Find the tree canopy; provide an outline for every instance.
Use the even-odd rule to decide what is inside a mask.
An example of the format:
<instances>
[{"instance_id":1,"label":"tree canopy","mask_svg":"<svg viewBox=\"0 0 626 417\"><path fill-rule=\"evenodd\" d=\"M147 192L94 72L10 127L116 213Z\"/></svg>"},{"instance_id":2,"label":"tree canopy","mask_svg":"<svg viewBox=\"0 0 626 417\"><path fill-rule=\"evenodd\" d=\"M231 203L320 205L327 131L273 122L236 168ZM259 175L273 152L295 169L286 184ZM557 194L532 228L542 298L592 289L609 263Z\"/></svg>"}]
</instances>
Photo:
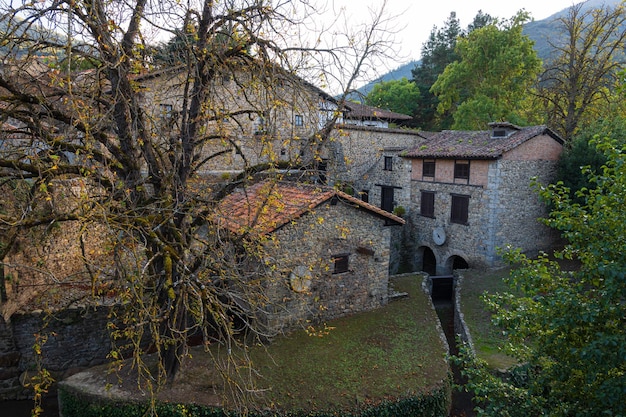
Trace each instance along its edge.
<instances>
[{"instance_id":1,"label":"tree canopy","mask_svg":"<svg viewBox=\"0 0 626 417\"><path fill-rule=\"evenodd\" d=\"M522 25L529 18L525 12L519 12L516 16L501 24L497 22L472 31L465 37L459 39L456 45L456 52L460 59L448 65L431 88L431 92L439 99L438 110L440 114L451 111L454 119L453 129L467 129L484 130L491 121L506 121L523 125L529 118L525 104L530 96L530 88L534 85L542 64L533 48L533 42L522 33Z\"/></svg>"},{"instance_id":2,"label":"tree canopy","mask_svg":"<svg viewBox=\"0 0 626 417\"><path fill-rule=\"evenodd\" d=\"M478 359L470 359L465 371L469 377L469 389L474 391L483 415L497 416L505 414L512 416L544 415L557 416L622 415L626 412L626 405L623 400L626 389L626 334L625 330L626 260L623 255L626 248L626 229L624 225L626 191L626 149L614 140L604 139L597 142L598 149L605 155L606 163L598 172L587 171L592 188L580 189L578 196L583 202L576 203L562 183L539 187L540 195L554 208L545 223L560 231L567 242L565 248L555 254L556 260L544 255L536 259L530 259L514 249L507 250L505 257L514 266L508 283L514 292L487 296L488 303L495 313L494 322L506 334L508 341L505 351L515 357L520 365L510 370L511 377L503 380L491 374ZM561 260L577 261L577 268L561 268Z\"/></svg>"},{"instance_id":3,"label":"tree canopy","mask_svg":"<svg viewBox=\"0 0 626 417\"><path fill-rule=\"evenodd\" d=\"M95 294L114 294L127 310L112 327L115 336L126 343L111 355L117 359L131 353L148 389L164 381L172 382L184 356L188 337L199 334L206 343L230 344L248 341L241 336L267 338L265 286L276 272L263 251L268 238L247 232L235 233L225 230L215 209L231 189L247 185L260 172L277 181L282 167L314 168L342 107L345 94L328 102L327 114L307 137L276 138L285 118L311 101L318 115L320 91L306 78L312 74L327 80L339 80L347 92L365 67L389 51L387 20L382 10L372 15L372 24L351 34L347 29L325 38L321 29L313 39L294 31L317 11L308 1L231 0L223 2L74 1L61 1L1 5L3 29L1 37L0 99L3 107L0 137L0 184L18 203L0 213L3 236L66 222L77 222L77 239L84 243L84 233L96 230L105 237L100 248L111 261L96 265L84 245L80 260ZM219 158L238 161L237 172L216 177L206 176ZM160 359L158 371L141 365L147 340ZM175 36L162 51L169 57L155 56L151 36ZM91 62L92 68L81 72L66 63L76 59ZM39 29L49 27L60 33L53 37ZM2 262L10 243L2 241ZM245 397L253 389L232 390ZM254 159L245 150L259 149ZM282 155L281 147L297 150ZM336 42L319 47L323 39Z\"/></svg>"},{"instance_id":4,"label":"tree canopy","mask_svg":"<svg viewBox=\"0 0 626 417\"><path fill-rule=\"evenodd\" d=\"M548 61L539 79L539 86L536 93L546 112L548 124L568 142L572 140L574 136L581 128L608 113L616 110L614 104L622 101L622 97L616 94L616 90L621 84L620 72L624 67L624 50L626 46L626 10L623 5L586 8L583 2L569 8L566 15L557 19L555 23L563 36L549 42L554 51L554 58Z\"/></svg>"},{"instance_id":5,"label":"tree canopy","mask_svg":"<svg viewBox=\"0 0 626 417\"><path fill-rule=\"evenodd\" d=\"M420 92L416 85L405 78L398 80L384 81L375 85L366 97L366 104L372 106L411 116L413 116L418 109Z\"/></svg>"}]
</instances>

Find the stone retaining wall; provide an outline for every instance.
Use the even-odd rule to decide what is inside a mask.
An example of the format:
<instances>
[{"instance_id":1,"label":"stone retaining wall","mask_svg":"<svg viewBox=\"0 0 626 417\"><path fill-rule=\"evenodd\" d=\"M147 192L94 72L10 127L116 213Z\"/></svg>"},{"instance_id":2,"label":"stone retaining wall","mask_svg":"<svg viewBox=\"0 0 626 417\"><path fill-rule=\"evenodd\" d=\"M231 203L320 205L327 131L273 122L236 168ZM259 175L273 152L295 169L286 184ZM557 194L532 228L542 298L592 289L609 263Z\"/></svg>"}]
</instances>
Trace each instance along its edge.
<instances>
[{"instance_id":1,"label":"stone retaining wall","mask_svg":"<svg viewBox=\"0 0 626 417\"><path fill-rule=\"evenodd\" d=\"M41 358L42 364L57 381L82 370L106 362L111 345L106 326L109 314L109 307L90 308L72 308L53 314L47 314L41 311L14 314L9 323L0 318L0 400L26 399L32 396L32 390L24 386L36 372L36 356L33 349L38 334L48 338L43 345Z\"/></svg>"}]
</instances>

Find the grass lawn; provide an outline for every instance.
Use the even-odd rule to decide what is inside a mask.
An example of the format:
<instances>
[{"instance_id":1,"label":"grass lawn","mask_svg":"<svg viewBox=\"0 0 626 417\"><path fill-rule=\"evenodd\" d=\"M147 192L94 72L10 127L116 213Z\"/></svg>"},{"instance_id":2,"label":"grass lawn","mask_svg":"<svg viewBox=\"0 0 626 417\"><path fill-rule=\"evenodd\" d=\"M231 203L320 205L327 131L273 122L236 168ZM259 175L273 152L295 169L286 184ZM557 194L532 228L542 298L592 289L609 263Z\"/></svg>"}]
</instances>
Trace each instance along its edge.
<instances>
[{"instance_id":1,"label":"grass lawn","mask_svg":"<svg viewBox=\"0 0 626 417\"><path fill-rule=\"evenodd\" d=\"M286 408L304 408L313 410L348 409L388 398L403 398L427 391L447 377L448 367L445 361L445 349L435 326L436 316L427 297L421 289L421 275L394 279L395 290L408 293L409 297L394 301L382 309L332 321L329 325L333 329L321 337L309 336L302 330L273 342L269 350L274 361L270 362L267 355L255 355L255 361L264 379L263 383L272 388L268 395L272 402Z\"/></svg>"},{"instance_id":2,"label":"grass lawn","mask_svg":"<svg viewBox=\"0 0 626 417\"><path fill-rule=\"evenodd\" d=\"M491 313L486 310L486 306L481 297L486 292L493 294L499 292L510 291L509 287L502 280L510 275L510 267L498 269L486 270L469 269L463 272L463 279L461 291L461 309L473 340L477 355L495 369L504 369L515 364L514 359L501 352L499 348L505 340L500 330L491 324Z\"/></svg>"},{"instance_id":3,"label":"grass lawn","mask_svg":"<svg viewBox=\"0 0 626 417\"><path fill-rule=\"evenodd\" d=\"M491 324L491 313L486 310L486 306L480 297L486 292L493 294L499 292L506 292L512 290L502 281L510 275L511 267L487 270L471 269L463 272L463 281L461 291L461 309L464 315L466 323L469 328L475 347L477 355L488 363L493 369L505 369L515 364L514 359L501 352L499 348L506 341L501 331ZM557 260L562 270L574 270L580 267L578 261Z\"/></svg>"},{"instance_id":4,"label":"grass lawn","mask_svg":"<svg viewBox=\"0 0 626 417\"><path fill-rule=\"evenodd\" d=\"M395 278L392 282L398 292L407 292L408 296L391 302L383 308L331 321L322 326L319 336L301 330L276 339L267 346L256 346L250 351L251 369L244 360L237 363L240 373L251 377L255 395L245 395L248 406L252 408L312 411L357 411L385 400L394 400L412 397L439 389L448 381L449 372L444 345L436 328L437 318L428 298L421 289L422 275ZM206 351L200 347L192 349L172 386L163 388L158 395L159 401L210 406L229 406L229 402L223 403L224 398L232 398L215 368L216 361L224 363L225 355L214 349ZM138 390L136 382L131 375L125 376L120 373L109 375L110 386L104 390L106 366L80 373L65 380L64 385L84 393L120 400L147 400L146 394Z\"/></svg>"}]
</instances>

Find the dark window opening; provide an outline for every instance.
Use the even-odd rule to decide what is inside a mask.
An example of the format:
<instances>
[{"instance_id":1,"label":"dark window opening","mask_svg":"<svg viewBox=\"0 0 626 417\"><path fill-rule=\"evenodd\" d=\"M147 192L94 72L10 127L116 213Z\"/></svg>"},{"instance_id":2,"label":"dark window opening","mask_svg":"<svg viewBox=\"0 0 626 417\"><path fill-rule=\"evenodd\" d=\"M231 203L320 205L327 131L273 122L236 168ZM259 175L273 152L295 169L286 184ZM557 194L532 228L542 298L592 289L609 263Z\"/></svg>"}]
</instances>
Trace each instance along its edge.
<instances>
[{"instance_id":1,"label":"dark window opening","mask_svg":"<svg viewBox=\"0 0 626 417\"><path fill-rule=\"evenodd\" d=\"M423 163L423 174L422 172L423 177L435 177L435 161L433 160L424 160Z\"/></svg>"},{"instance_id":2,"label":"dark window opening","mask_svg":"<svg viewBox=\"0 0 626 417\"><path fill-rule=\"evenodd\" d=\"M384 170L388 171L392 171L393 169L393 157L389 156L385 156L384 159Z\"/></svg>"},{"instance_id":3,"label":"dark window opening","mask_svg":"<svg viewBox=\"0 0 626 417\"><path fill-rule=\"evenodd\" d=\"M264 111L263 113L259 115L256 121L255 131L255 135L264 135L268 133L268 131L269 111Z\"/></svg>"},{"instance_id":4,"label":"dark window opening","mask_svg":"<svg viewBox=\"0 0 626 417\"><path fill-rule=\"evenodd\" d=\"M466 260L459 256L454 256L453 259L452 269L454 270L463 269L468 269L469 265Z\"/></svg>"},{"instance_id":5,"label":"dark window opening","mask_svg":"<svg viewBox=\"0 0 626 417\"><path fill-rule=\"evenodd\" d=\"M421 191L420 198L420 213L422 216L434 218L435 216L434 204L435 200L435 193L431 191Z\"/></svg>"},{"instance_id":6,"label":"dark window opening","mask_svg":"<svg viewBox=\"0 0 626 417\"><path fill-rule=\"evenodd\" d=\"M319 181L322 185L327 183L327 178L326 174L327 168L327 160L322 160L322 161L318 163L318 175Z\"/></svg>"},{"instance_id":7,"label":"dark window opening","mask_svg":"<svg viewBox=\"0 0 626 417\"><path fill-rule=\"evenodd\" d=\"M454 178L457 179L469 179L470 171L470 166L469 161L455 161L454 172Z\"/></svg>"},{"instance_id":8,"label":"dark window opening","mask_svg":"<svg viewBox=\"0 0 626 417\"><path fill-rule=\"evenodd\" d=\"M332 256L334 266L333 269L333 274L337 274L341 273L348 272L349 264L349 254L338 254Z\"/></svg>"},{"instance_id":9,"label":"dark window opening","mask_svg":"<svg viewBox=\"0 0 626 417\"><path fill-rule=\"evenodd\" d=\"M493 130L493 132L492 136L495 137L505 137L506 135L506 130Z\"/></svg>"},{"instance_id":10,"label":"dark window opening","mask_svg":"<svg viewBox=\"0 0 626 417\"><path fill-rule=\"evenodd\" d=\"M451 208L451 222L454 223L468 225L468 218L469 200L470 196L464 195L452 195Z\"/></svg>"},{"instance_id":11,"label":"dark window opening","mask_svg":"<svg viewBox=\"0 0 626 417\"><path fill-rule=\"evenodd\" d=\"M393 212L394 206L394 187L382 186L381 189L381 205L380 207L384 210L389 212Z\"/></svg>"},{"instance_id":12,"label":"dark window opening","mask_svg":"<svg viewBox=\"0 0 626 417\"><path fill-rule=\"evenodd\" d=\"M369 203L369 190L363 190L359 193L360 195L361 200L367 203Z\"/></svg>"}]
</instances>

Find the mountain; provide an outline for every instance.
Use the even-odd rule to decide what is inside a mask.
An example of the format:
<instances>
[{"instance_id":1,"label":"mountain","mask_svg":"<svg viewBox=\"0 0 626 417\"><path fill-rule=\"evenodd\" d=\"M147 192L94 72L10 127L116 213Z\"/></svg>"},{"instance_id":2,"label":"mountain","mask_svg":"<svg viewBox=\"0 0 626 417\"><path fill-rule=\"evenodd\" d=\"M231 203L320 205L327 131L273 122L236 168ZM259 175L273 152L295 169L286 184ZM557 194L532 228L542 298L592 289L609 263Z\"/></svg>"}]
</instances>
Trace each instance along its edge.
<instances>
[{"instance_id":1,"label":"mountain","mask_svg":"<svg viewBox=\"0 0 626 417\"><path fill-rule=\"evenodd\" d=\"M567 16L569 8L566 8L544 19L530 22L524 25L523 31L529 38L535 42L535 49L539 57L543 60L547 60L550 56L552 52L548 39L556 40L559 34L554 24L554 20L562 17ZM419 64L420 60L414 60L385 74L373 81L357 89L359 95L367 95L374 85L383 81L398 80L405 76L408 80L412 78L412 69ZM583 5L583 10L601 7L602 6L610 6L614 7L620 4L622 0L587 0Z\"/></svg>"}]
</instances>

